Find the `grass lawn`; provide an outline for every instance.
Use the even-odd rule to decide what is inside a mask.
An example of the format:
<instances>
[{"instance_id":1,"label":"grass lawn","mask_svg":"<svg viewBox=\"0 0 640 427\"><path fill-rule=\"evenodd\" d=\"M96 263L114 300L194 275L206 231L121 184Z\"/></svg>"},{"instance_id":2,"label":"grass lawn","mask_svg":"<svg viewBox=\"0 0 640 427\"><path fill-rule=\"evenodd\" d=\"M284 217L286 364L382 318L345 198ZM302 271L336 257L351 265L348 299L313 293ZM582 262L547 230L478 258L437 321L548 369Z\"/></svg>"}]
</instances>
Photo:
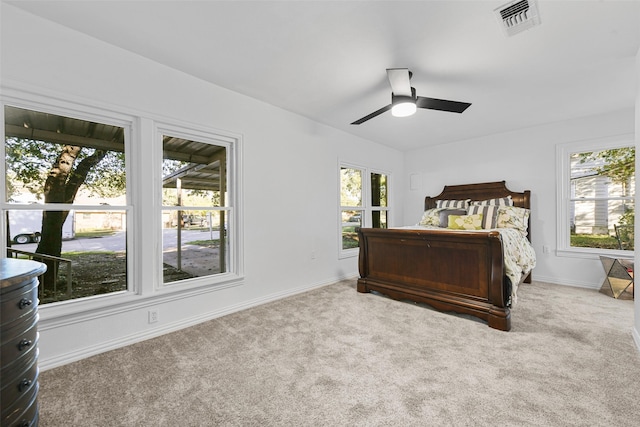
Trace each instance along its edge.
<instances>
[{"instance_id":1,"label":"grass lawn","mask_svg":"<svg viewBox=\"0 0 640 427\"><path fill-rule=\"evenodd\" d=\"M584 247L608 249L619 249L618 241L615 237L608 235L577 234L572 234L570 239L571 247ZM633 242L630 242L630 248L628 249L633 249Z\"/></svg>"}]
</instances>

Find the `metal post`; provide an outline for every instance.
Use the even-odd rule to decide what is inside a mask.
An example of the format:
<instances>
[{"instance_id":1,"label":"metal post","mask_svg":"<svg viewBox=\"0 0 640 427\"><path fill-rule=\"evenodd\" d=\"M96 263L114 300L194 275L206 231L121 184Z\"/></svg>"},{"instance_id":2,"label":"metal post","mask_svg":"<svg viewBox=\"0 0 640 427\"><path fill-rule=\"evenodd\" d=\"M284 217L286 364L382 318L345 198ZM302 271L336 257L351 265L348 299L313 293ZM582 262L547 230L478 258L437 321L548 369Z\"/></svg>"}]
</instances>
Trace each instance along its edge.
<instances>
[{"instance_id":1,"label":"metal post","mask_svg":"<svg viewBox=\"0 0 640 427\"><path fill-rule=\"evenodd\" d=\"M182 221L182 210L178 210L177 229L177 269L181 272L181 250L182 252L181 243ZM177 200L177 205L182 206L181 178L176 178Z\"/></svg>"}]
</instances>

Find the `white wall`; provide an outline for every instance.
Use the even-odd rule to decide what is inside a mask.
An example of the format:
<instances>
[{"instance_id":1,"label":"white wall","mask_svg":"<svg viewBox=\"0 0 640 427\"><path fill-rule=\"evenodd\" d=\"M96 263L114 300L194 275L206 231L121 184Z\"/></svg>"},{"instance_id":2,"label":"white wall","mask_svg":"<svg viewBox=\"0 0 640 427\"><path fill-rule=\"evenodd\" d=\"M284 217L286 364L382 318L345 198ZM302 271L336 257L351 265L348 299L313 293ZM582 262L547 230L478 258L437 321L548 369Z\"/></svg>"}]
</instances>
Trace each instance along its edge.
<instances>
[{"instance_id":1,"label":"white wall","mask_svg":"<svg viewBox=\"0 0 640 427\"><path fill-rule=\"evenodd\" d=\"M505 180L508 188L517 191L532 190L532 242L537 254L537 265L533 273L534 280L554 283L597 288L601 286L604 276L600 260L594 259L559 257L555 255L556 239L556 144L634 133L634 110L630 109L592 117L588 117L508 132L405 153L405 174L409 183L411 175L421 183L420 189L411 190L408 184L405 190L405 223L416 223L422 214L424 195L438 195L445 185L464 184ZM550 246L550 254L543 253L543 246Z\"/></svg>"},{"instance_id":2,"label":"white wall","mask_svg":"<svg viewBox=\"0 0 640 427\"><path fill-rule=\"evenodd\" d=\"M73 100L83 100L112 109L152 117L165 117L243 135L243 182L244 222L240 224L244 237L245 280L237 286L216 290L200 290L177 299L165 296L152 302L160 311L160 322L150 326L147 321L148 304L143 301L113 309L60 318L51 315L46 306L41 307L40 337L40 366L45 369L159 334L200 321L357 274L357 258L338 259L338 159L390 172L392 201L397 218L402 218L403 157L400 152L360 139L247 97L226 90L3 4L2 9L2 89L20 87ZM317 255L312 261L310 252L315 251Z\"/></svg>"}]
</instances>

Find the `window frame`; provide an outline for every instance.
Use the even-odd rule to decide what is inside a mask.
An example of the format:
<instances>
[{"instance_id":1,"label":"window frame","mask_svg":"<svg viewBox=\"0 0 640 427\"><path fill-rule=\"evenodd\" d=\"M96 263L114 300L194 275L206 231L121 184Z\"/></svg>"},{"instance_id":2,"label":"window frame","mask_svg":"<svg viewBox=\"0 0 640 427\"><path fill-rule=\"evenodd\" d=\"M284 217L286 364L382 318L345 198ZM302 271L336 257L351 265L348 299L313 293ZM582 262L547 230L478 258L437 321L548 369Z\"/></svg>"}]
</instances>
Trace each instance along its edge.
<instances>
[{"instance_id":1,"label":"window frame","mask_svg":"<svg viewBox=\"0 0 640 427\"><path fill-rule=\"evenodd\" d=\"M240 266L241 266L238 241L239 230L236 205L238 205L237 178L234 174L236 167L238 138L215 131L192 126L187 127L183 124L172 123L166 122L157 122L155 127L156 143L161 148L158 152L159 158L154 162L157 168L157 201L157 209L153 217L157 220L156 233L159 243L158 265L156 271L157 276L156 287L159 290L221 283L241 277ZM162 212L166 210L202 210L202 207L184 205L179 207L163 205L162 196L162 161L163 135L171 135L171 136L224 147L226 151L226 190L225 203L217 207L209 207L204 210L220 212L224 210L227 223L228 259L226 272L165 283L162 272Z\"/></svg>"},{"instance_id":2,"label":"window frame","mask_svg":"<svg viewBox=\"0 0 640 427\"><path fill-rule=\"evenodd\" d=\"M125 130L126 175L127 185L127 204L118 208L126 209L127 245L127 291L123 291L41 305L39 311L42 327L46 329L65 324L89 321L98 317L120 313L241 285L244 280L242 209L242 135L177 120L170 120L164 116L96 102L85 98L63 95L48 91L37 91L27 87L18 87L4 87L0 99L2 114L0 130L4 136L4 106L7 105L91 121L123 126ZM235 238L229 242L229 257L233 253L233 265L230 261L228 273L213 280L208 276L184 283L163 285L161 265L158 261L162 255L160 232L160 218L153 218L162 206L160 194L163 183L157 177L161 175L162 144L156 143L158 125L164 129L187 129L193 135L214 135L229 142L232 149L228 152L227 169L229 198L227 204L233 204L234 212L228 219L229 227L235 227ZM5 146L4 142L0 146L1 163L0 170L0 210L14 209L20 205L6 203L6 179ZM87 206L57 204L53 210L71 208L75 210L82 209ZM5 257L7 245L5 239L0 239L0 256ZM6 228L5 215L0 215L0 227Z\"/></svg>"},{"instance_id":3,"label":"window frame","mask_svg":"<svg viewBox=\"0 0 640 427\"><path fill-rule=\"evenodd\" d=\"M574 247L570 246L570 218L571 188L570 179L571 173L570 154L628 147L635 147L634 134L625 134L605 138L577 141L556 145L556 173L557 221L556 256L592 259L599 259L599 255L627 258L633 257L634 251L613 249Z\"/></svg>"},{"instance_id":4,"label":"window frame","mask_svg":"<svg viewBox=\"0 0 640 427\"><path fill-rule=\"evenodd\" d=\"M131 232L132 219L135 214L130 192L132 167L130 159L135 118L129 115L106 110L67 103L61 103L50 100L41 100L3 96L0 100L0 107L2 111L2 118L1 131L4 139L6 134L4 114L6 106L13 107L98 123L122 127L124 132L125 173L126 181L126 205L110 205L109 210L124 212L126 216L126 278L127 286L126 290L74 299L59 301L41 305L41 308L72 305L81 301L94 300L98 301L110 298L126 298L140 292L139 287L135 280L131 269L133 252L129 249L133 244L133 237ZM4 231L6 224L6 217L3 212L14 210L29 211L29 210L56 211L66 210L73 211L102 211L106 208L98 204L68 204L58 203L40 204L8 203L6 199L6 161L5 143L3 138L0 150L1 165L0 170L0 192L2 196L0 202L0 210L2 214L0 220L0 225ZM4 238L0 245L3 256L6 252L7 246Z\"/></svg>"},{"instance_id":5,"label":"window frame","mask_svg":"<svg viewBox=\"0 0 640 427\"><path fill-rule=\"evenodd\" d=\"M337 216L338 224L338 258L341 259L358 256L359 252L359 247L344 249L342 239L342 212L346 210L361 211L361 217L360 228L367 228L372 226L373 219L372 212L377 211L386 212L387 228L389 225L390 217L391 191L389 191L392 177L390 172L368 167L345 161L339 161L338 168L338 189L337 193L338 201L338 212ZM360 170L362 174L362 202L360 207L342 205L341 196L342 183L341 180L341 170L345 168ZM386 206L372 206L371 174L380 174L386 176L387 193Z\"/></svg>"}]
</instances>

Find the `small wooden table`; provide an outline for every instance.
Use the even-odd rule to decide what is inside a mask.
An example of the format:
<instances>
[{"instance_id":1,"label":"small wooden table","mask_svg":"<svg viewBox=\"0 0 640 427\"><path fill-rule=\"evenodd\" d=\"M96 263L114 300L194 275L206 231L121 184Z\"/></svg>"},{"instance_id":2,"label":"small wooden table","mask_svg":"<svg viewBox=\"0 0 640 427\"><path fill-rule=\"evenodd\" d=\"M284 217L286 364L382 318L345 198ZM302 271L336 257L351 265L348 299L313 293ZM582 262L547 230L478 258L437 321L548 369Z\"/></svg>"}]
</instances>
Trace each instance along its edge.
<instances>
[{"instance_id":1,"label":"small wooden table","mask_svg":"<svg viewBox=\"0 0 640 427\"><path fill-rule=\"evenodd\" d=\"M600 292L604 293L617 299L634 299L634 262L630 259L622 259L603 256L599 256L605 272L606 276Z\"/></svg>"}]
</instances>

